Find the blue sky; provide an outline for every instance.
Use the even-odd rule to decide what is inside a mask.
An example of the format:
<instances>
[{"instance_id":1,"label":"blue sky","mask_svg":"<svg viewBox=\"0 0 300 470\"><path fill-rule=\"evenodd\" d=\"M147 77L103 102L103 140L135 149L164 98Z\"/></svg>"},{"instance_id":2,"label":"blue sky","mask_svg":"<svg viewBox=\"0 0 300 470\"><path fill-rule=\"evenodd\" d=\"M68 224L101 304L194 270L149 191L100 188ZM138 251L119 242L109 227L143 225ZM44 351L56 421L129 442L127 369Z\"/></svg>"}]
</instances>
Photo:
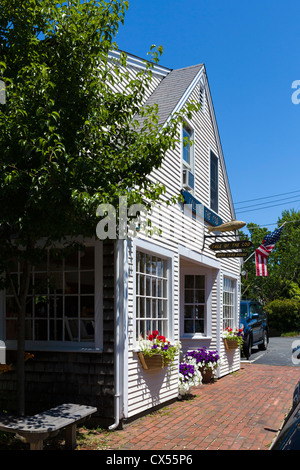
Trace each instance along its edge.
<instances>
[{"instance_id":1,"label":"blue sky","mask_svg":"<svg viewBox=\"0 0 300 470\"><path fill-rule=\"evenodd\" d=\"M237 1L233 0L191 0L187 2L175 0L129 0L129 9L126 15L125 24L120 30L116 39L119 48L145 59L151 44L161 45L165 48L159 64L174 69L205 62L222 144L233 200L235 204L237 219L274 229L283 209L300 209L300 106L292 103L292 83L300 78L299 48L300 44L300 0ZM255 201L237 204L255 199Z\"/></svg>"}]
</instances>

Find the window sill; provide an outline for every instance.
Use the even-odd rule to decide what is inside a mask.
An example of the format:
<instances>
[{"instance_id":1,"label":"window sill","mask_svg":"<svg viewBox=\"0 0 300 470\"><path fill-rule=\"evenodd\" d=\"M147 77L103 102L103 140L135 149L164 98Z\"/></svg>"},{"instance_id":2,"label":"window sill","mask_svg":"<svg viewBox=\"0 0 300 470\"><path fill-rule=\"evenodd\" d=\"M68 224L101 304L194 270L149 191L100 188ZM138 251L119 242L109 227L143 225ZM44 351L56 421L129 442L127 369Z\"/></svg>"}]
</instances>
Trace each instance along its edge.
<instances>
[{"instance_id":1,"label":"window sill","mask_svg":"<svg viewBox=\"0 0 300 470\"><path fill-rule=\"evenodd\" d=\"M88 353L102 353L104 348L97 348L93 345L73 343L70 344L64 343L47 344L37 343L36 344L27 342L25 347L27 351L32 352L36 351L45 352L65 352ZM8 341L4 344L6 344L6 350L17 350L17 345L15 341Z\"/></svg>"},{"instance_id":2,"label":"window sill","mask_svg":"<svg viewBox=\"0 0 300 470\"><path fill-rule=\"evenodd\" d=\"M208 336L203 334L185 334L181 336L180 340L185 340L189 339L194 340L211 340L212 338L212 336Z\"/></svg>"}]
</instances>

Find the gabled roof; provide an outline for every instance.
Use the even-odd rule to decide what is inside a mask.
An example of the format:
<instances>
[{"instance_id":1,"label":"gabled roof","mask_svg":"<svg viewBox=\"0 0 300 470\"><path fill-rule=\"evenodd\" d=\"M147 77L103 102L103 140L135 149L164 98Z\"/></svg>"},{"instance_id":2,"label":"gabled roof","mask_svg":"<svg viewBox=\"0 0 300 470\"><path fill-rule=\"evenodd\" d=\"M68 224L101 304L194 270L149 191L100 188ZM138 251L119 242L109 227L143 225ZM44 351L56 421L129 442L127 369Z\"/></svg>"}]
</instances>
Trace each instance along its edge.
<instances>
[{"instance_id":1,"label":"gabled roof","mask_svg":"<svg viewBox=\"0 0 300 470\"><path fill-rule=\"evenodd\" d=\"M199 64L194 66L173 70L163 79L146 102L145 105L153 106L156 103L158 107L159 124L163 126L175 110L193 82L203 68L203 64Z\"/></svg>"}]
</instances>

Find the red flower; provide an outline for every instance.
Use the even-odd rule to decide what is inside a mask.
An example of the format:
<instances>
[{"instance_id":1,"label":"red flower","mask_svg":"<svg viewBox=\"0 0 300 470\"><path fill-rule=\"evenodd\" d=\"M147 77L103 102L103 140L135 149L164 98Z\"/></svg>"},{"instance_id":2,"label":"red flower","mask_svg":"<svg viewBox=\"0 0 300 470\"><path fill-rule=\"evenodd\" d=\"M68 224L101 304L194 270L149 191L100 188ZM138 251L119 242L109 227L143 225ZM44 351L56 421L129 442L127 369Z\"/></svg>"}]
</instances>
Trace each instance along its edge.
<instances>
[{"instance_id":1,"label":"red flower","mask_svg":"<svg viewBox=\"0 0 300 470\"><path fill-rule=\"evenodd\" d=\"M153 330L152 333L153 337L155 338L159 335L159 331L155 330Z\"/></svg>"},{"instance_id":2,"label":"red flower","mask_svg":"<svg viewBox=\"0 0 300 470\"><path fill-rule=\"evenodd\" d=\"M154 337L152 336L154 335L149 335L148 338L151 342L152 341Z\"/></svg>"},{"instance_id":3,"label":"red flower","mask_svg":"<svg viewBox=\"0 0 300 470\"><path fill-rule=\"evenodd\" d=\"M165 342L166 340L166 338L164 336L160 335L156 338L160 341Z\"/></svg>"}]
</instances>

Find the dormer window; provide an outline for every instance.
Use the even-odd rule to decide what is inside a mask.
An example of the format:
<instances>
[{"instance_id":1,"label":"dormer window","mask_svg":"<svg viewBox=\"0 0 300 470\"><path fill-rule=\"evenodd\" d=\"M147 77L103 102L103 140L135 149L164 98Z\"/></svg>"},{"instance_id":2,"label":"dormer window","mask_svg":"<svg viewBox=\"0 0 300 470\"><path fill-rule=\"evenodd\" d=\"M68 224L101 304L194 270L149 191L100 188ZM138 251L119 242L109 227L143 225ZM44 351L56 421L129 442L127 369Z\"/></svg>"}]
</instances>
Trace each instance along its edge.
<instances>
[{"instance_id":1,"label":"dormer window","mask_svg":"<svg viewBox=\"0 0 300 470\"><path fill-rule=\"evenodd\" d=\"M183 188L190 191L194 191L194 151L192 142L194 137L194 132L192 128L188 124L184 123L182 129L182 170L183 184Z\"/></svg>"}]
</instances>

